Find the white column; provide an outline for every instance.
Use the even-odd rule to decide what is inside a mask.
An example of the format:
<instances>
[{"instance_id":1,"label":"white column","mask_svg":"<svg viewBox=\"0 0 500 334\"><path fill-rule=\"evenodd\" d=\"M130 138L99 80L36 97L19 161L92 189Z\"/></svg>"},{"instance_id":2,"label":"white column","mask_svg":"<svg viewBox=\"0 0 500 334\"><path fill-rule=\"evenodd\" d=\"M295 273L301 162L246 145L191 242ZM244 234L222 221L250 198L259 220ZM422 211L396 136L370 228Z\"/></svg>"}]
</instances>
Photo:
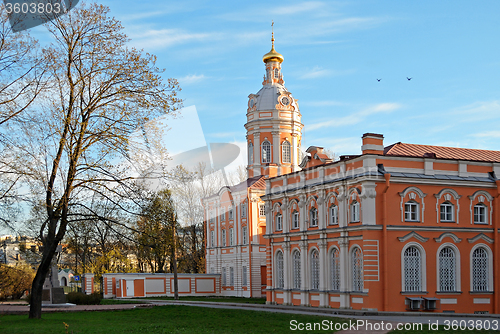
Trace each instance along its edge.
<instances>
[{"instance_id":1,"label":"white column","mask_svg":"<svg viewBox=\"0 0 500 334\"><path fill-rule=\"evenodd\" d=\"M301 251L301 266L300 270L301 274L301 290L309 290L309 282L308 278L306 274L309 272L308 267L309 262L308 259L307 244L307 240L305 239L306 240L301 240L299 243ZM302 304L305 305L310 305L309 298L309 293L307 292L302 292Z\"/></svg>"},{"instance_id":2,"label":"white column","mask_svg":"<svg viewBox=\"0 0 500 334\"><path fill-rule=\"evenodd\" d=\"M290 261L290 251L291 247L289 242L287 241L286 241L283 247L284 263L284 269L283 267L284 273L284 304L292 304L292 298L290 290L292 288L291 284L291 280L292 274L291 272L293 267Z\"/></svg>"},{"instance_id":3,"label":"white column","mask_svg":"<svg viewBox=\"0 0 500 334\"><path fill-rule=\"evenodd\" d=\"M348 240L346 236L339 241L340 255L340 290L341 294L340 307L343 308L349 308L350 306L349 285L350 287L349 280L350 275L349 274L350 267L349 258Z\"/></svg>"},{"instance_id":4,"label":"white column","mask_svg":"<svg viewBox=\"0 0 500 334\"><path fill-rule=\"evenodd\" d=\"M292 170L293 172L298 171L298 164L301 162L298 162L297 150L298 148L298 135L297 133L293 133L291 134L292 138L291 159L292 163Z\"/></svg>"},{"instance_id":5,"label":"white column","mask_svg":"<svg viewBox=\"0 0 500 334\"><path fill-rule=\"evenodd\" d=\"M276 175L281 175L281 163L280 144L280 132L276 131L272 131L273 143L273 159L270 161L278 165L278 174Z\"/></svg>"},{"instance_id":6,"label":"white column","mask_svg":"<svg viewBox=\"0 0 500 334\"><path fill-rule=\"evenodd\" d=\"M325 203L325 192L324 190L320 190L318 194L317 205L318 203L318 226L320 230L326 228L326 222Z\"/></svg>"},{"instance_id":7,"label":"white column","mask_svg":"<svg viewBox=\"0 0 500 334\"><path fill-rule=\"evenodd\" d=\"M299 208L299 225L300 231L305 231L307 230L306 223L307 212L306 207L306 203L307 197L304 195L299 195L299 200L298 204Z\"/></svg>"}]
</instances>

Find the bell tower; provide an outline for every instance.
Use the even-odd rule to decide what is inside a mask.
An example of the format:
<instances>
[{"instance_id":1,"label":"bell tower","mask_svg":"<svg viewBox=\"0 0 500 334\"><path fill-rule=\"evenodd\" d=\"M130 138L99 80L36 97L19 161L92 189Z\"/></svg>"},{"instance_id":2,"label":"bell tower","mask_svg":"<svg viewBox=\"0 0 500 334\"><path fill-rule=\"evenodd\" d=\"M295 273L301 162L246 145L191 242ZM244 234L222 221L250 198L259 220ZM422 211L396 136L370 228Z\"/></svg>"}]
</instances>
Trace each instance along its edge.
<instances>
[{"instance_id":1,"label":"bell tower","mask_svg":"<svg viewBox=\"0 0 500 334\"><path fill-rule=\"evenodd\" d=\"M281 175L300 170L300 149L302 136L301 131L303 126L297 100L293 98L292 94L286 89L281 69L281 65L284 60L283 56L274 49L274 32L272 32L272 50L262 57L265 64L265 75L262 83L263 87L255 94L248 95L247 122L245 126L247 132L248 162L247 168L249 177L263 175L271 177Z\"/></svg>"}]
</instances>

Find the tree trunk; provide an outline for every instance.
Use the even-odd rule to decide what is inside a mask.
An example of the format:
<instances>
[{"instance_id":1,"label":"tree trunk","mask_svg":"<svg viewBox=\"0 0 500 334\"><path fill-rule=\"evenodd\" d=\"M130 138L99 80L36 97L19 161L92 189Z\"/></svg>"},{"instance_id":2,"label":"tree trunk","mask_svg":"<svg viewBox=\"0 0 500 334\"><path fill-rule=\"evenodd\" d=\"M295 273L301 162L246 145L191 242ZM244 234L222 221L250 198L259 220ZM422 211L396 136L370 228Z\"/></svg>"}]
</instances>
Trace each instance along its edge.
<instances>
[{"instance_id":1,"label":"tree trunk","mask_svg":"<svg viewBox=\"0 0 500 334\"><path fill-rule=\"evenodd\" d=\"M176 251L176 223L174 220L173 229L173 238L172 257L173 262L174 282L174 299L177 300L179 299L178 294L178 285L177 270Z\"/></svg>"},{"instance_id":2,"label":"tree trunk","mask_svg":"<svg viewBox=\"0 0 500 334\"><path fill-rule=\"evenodd\" d=\"M32 284L29 317L31 319L40 319L42 312L41 308L42 306L42 295L43 285L46 277L50 269L53 257L55 253L58 243L58 241L54 240L52 241L47 241L48 244L44 243L44 248L41 261Z\"/></svg>"}]
</instances>

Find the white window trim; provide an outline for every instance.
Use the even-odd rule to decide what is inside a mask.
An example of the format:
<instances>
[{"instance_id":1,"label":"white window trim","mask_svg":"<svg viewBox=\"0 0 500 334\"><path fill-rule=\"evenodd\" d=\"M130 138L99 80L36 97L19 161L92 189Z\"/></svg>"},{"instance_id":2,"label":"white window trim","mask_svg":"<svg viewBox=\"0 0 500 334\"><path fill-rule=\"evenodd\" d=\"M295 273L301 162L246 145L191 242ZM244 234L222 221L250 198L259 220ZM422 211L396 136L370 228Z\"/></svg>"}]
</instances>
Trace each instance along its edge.
<instances>
[{"instance_id":1,"label":"white window trim","mask_svg":"<svg viewBox=\"0 0 500 334\"><path fill-rule=\"evenodd\" d=\"M402 292L406 292L405 288L404 259L404 254L407 248L413 246L417 247L420 250L421 254L421 287L422 291L427 291L427 287L426 282L427 284L426 275L427 277L426 264L426 255L424 247L420 244L416 242L408 242L403 248L400 255L401 261L401 290Z\"/></svg>"},{"instance_id":2,"label":"white window trim","mask_svg":"<svg viewBox=\"0 0 500 334\"><path fill-rule=\"evenodd\" d=\"M248 230L247 226L242 226L242 243L243 245L247 244L248 234Z\"/></svg>"},{"instance_id":3,"label":"white window trim","mask_svg":"<svg viewBox=\"0 0 500 334\"><path fill-rule=\"evenodd\" d=\"M226 245L226 230L224 229L222 229L221 236L222 241L221 239L222 248L223 247L227 246Z\"/></svg>"},{"instance_id":4,"label":"white window trim","mask_svg":"<svg viewBox=\"0 0 500 334\"><path fill-rule=\"evenodd\" d=\"M283 217L281 213L279 213L275 215L275 231L282 231L283 229Z\"/></svg>"},{"instance_id":5,"label":"white window trim","mask_svg":"<svg viewBox=\"0 0 500 334\"><path fill-rule=\"evenodd\" d=\"M488 225L489 223L489 217L488 210L488 206L483 203L476 203L472 208L473 223L475 224L482 225ZM485 221L483 222L476 222L475 220L475 216L476 216L474 212L476 207L481 208L484 210L484 215Z\"/></svg>"},{"instance_id":6,"label":"white window trim","mask_svg":"<svg viewBox=\"0 0 500 334\"><path fill-rule=\"evenodd\" d=\"M302 262L301 264L302 259L302 255L300 251L298 249L294 249L291 254L292 264L292 282L291 287L292 285L293 289L297 289L299 290L303 288L302 285L302 279L301 270ZM293 256L297 253L299 254L298 268L298 272L294 269L296 269L295 264L295 256ZM295 281L296 276L298 276L299 287L296 287Z\"/></svg>"},{"instance_id":7,"label":"white window trim","mask_svg":"<svg viewBox=\"0 0 500 334\"><path fill-rule=\"evenodd\" d=\"M455 219L454 204L448 201L446 201L441 203L440 202L439 211L439 216L440 222L455 222ZM445 220L441 219L441 208L443 207L451 207L451 218L450 220L446 219Z\"/></svg>"},{"instance_id":8,"label":"white window trim","mask_svg":"<svg viewBox=\"0 0 500 334\"><path fill-rule=\"evenodd\" d=\"M229 246L233 246L234 244L234 228L229 228Z\"/></svg>"},{"instance_id":9,"label":"white window trim","mask_svg":"<svg viewBox=\"0 0 500 334\"><path fill-rule=\"evenodd\" d=\"M340 250L338 247L334 246L329 250L328 255L328 270L329 268L328 275L329 278L328 281L329 290L334 291L340 291L342 276L340 272L342 267L341 266L339 262L339 264L338 268L339 272L339 280L338 285L339 289L335 290L332 289L333 283L332 275L331 274L333 270L333 253L337 251L338 257L340 263L340 257L341 257Z\"/></svg>"},{"instance_id":10,"label":"white window trim","mask_svg":"<svg viewBox=\"0 0 500 334\"><path fill-rule=\"evenodd\" d=\"M460 252L457 246L451 243L444 243L437 249L436 256L436 263L437 267L436 278L436 283L437 291L440 292L439 290L440 286L440 266L439 255L442 249L446 247L450 247L454 250L455 254L456 264L455 262L456 288L455 286L456 291L462 291L461 288L461 275L460 262L461 264ZM442 291L445 292L447 291Z\"/></svg>"},{"instance_id":11,"label":"white window trim","mask_svg":"<svg viewBox=\"0 0 500 334\"><path fill-rule=\"evenodd\" d=\"M318 209L316 207L312 207L309 211L309 217L310 221L309 223L309 227L317 227L318 225ZM312 214L313 210L315 213L315 217L313 220Z\"/></svg>"},{"instance_id":12,"label":"white window trim","mask_svg":"<svg viewBox=\"0 0 500 334\"><path fill-rule=\"evenodd\" d=\"M300 227L300 219L299 212L295 210L292 213L292 229L299 229ZM294 225L295 221L294 216L295 218L295 214L297 217L297 224L296 226Z\"/></svg>"},{"instance_id":13,"label":"white window trim","mask_svg":"<svg viewBox=\"0 0 500 334\"><path fill-rule=\"evenodd\" d=\"M282 147L281 152L282 163L286 163L287 164L291 163L291 151L292 151L290 142L286 140L282 142L281 147ZM287 152L288 158L286 161L285 158L286 154ZM286 148L289 151L285 152Z\"/></svg>"},{"instance_id":14,"label":"white window trim","mask_svg":"<svg viewBox=\"0 0 500 334\"><path fill-rule=\"evenodd\" d=\"M333 204L329 206L328 210L329 214L329 218L328 222L330 226L338 225L339 221L339 210L337 205ZM334 212L334 214L332 214L332 209ZM336 217L335 218L335 219L332 218Z\"/></svg>"},{"instance_id":15,"label":"white window trim","mask_svg":"<svg viewBox=\"0 0 500 334\"><path fill-rule=\"evenodd\" d=\"M353 277L352 272L353 274L353 265L352 258L354 251L358 248L361 252L361 277L362 289L360 290L364 291L364 255L362 249L359 245L355 244L353 245L352 245L349 251L349 256L348 260L349 264L348 269L349 267L348 273L349 287L350 291L354 291L358 292L358 290L354 290Z\"/></svg>"},{"instance_id":16,"label":"white window trim","mask_svg":"<svg viewBox=\"0 0 500 334\"><path fill-rule=\"evenodd\" d=\"M361 221L360 218L360 213L361 209L360 206L360 202L356 201L351 202L350 207L350 218L351 218L350 222L352 223L356 223Z\"/></svg>"},{"instance_id":17,"label":"white window trim","mask_svg":"<svg viewBox=\"0 0 500 334\"><path fill-rule=\"evenodd\" d=\"M274 286L279 289L283 289L284 287L284 279L285 275L284 266L284 256L282 251L280 250L278 250L275 255L276 273L275 271L276 276L275 279ZM282 265L281 269L278 263L278 256L281 255ZM282 272L283 280L282 285L280 285L280 268Z\"/></svg>"},{"instance_id":18,"label":"white window trim","mask_svg":"<svg viewBox=\"0 0 500 334\"><path fill-rule=\"evenodd\" d=\"M272 161L272 147L271 143L267 140L264 140L261 145L261 162L264 163L271 163ZM269 144L269 150L266 154L264 158L264 150L265 150L264 146L265 144ZM270 154L267 154L268 153Z\"/></svg>"},{"instance_id":19,"label":"white window trim","mask_svg":"<svg viewBox=\"0 0 500 334\"><path fill-rule=\"evenodd\" d=\"M248 285L247 270L247 266L242 266L242 286L245 287Z\"/></svg>"},{"instance_id":20,"label":"white window trim","mask_svg":"<svg viewBox=\"0 0 500 334\"><path fill-rule=\"evenodd\" d=\"M315 291L319 290L320 286L320 284L321 268L320 270L321 264L319 250L314 247L310 249L309 256L309 275L310 289ZM317 275L317 279L318 287L316 288L313 287L313 253L317 251L318 256L317 260L318 268Z\"/></svg>"},{"instance_id":21,"label":"white window trim","mask_svg":"<svg viewBox=\"0 0 500 334\"><path fill-rule=\"evenodd\" d=\"M490 248L486 244L482 243L477 243L479 244L474 245L471 250L469 256L469 262L470 284L470 290L471 292L475 292L473 289L473 263L472 256L475 250L480 247L484 248L487 252L488 256L488 291L493 291L493 254Z\"/></svg>"}]
</instances>

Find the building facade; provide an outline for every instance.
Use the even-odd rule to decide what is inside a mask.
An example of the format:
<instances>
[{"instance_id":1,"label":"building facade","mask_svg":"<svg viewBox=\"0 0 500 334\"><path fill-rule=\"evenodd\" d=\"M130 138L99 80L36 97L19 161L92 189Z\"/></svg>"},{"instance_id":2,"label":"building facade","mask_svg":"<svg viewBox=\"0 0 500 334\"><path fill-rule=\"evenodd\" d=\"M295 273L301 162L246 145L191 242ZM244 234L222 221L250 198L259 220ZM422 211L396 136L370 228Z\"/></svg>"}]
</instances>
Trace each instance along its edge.
<instances>
[{"instance_id":1,"label":"building facade","mask_svg":"<svg viewBox=\"0 0 500 334\"><path fill-rule=\"evenodd\" d=\"M500 226L500 179L500 152L398 143L384 148L382 134L364 134L361 156L346 156L335 162L326 162L321 148L311 147L300 171L266 180L266 195L262 197L266 204L268 250L267 301L271 303L389 311L423 310L437 312L478 313L498 313L498 263L499 250L498 230Z\"/></svg>"}]
</instances>

